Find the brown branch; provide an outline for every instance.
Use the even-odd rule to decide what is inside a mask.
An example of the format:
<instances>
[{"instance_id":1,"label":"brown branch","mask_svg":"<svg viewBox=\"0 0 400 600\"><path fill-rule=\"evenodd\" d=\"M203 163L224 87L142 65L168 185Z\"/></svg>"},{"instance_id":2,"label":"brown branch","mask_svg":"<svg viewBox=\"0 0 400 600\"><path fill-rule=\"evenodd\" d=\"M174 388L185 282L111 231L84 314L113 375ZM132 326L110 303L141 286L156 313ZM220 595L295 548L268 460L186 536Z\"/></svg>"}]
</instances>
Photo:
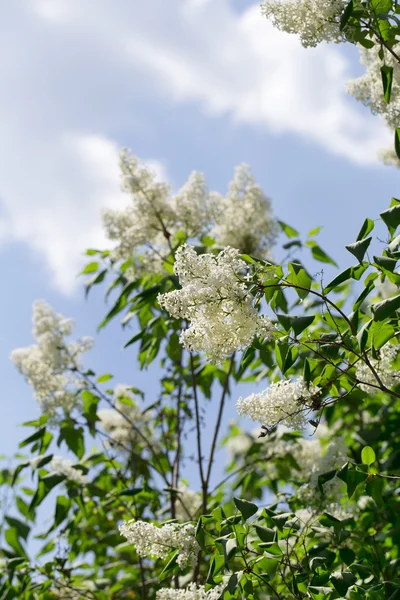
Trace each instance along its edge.
<instances>
[{"instance_id":1,"label":"brown branch","mask_svg":"<svg viewBox=\"0 0 400 600\"><path fill-rule=\"evenodd\" d=\"M226 396L228 392L229 386L229 380L232 370L234 364L235 354L234 352L231 358L225 379L222 393L220 401L219 411L211 447L206 478L207 494L210 480L215 451L222 419Z\"/></svg>"},{"instance_id":2,"label":"brown branch","mask_svg":"<svg viewBox=\"0 0 400 600\"><path fill-rule=\"evenodd\" d=\"M197 390L197 385L194 367L193 353L190 353L190 366L192 382L193 395L195 406L196 433L197 449L198 459L200 478L203 490L204 491L205 482L206 482L204 475L203 464L202 449L201 432L201 428L199 408L199 404ZM203 505L204 503L204 497L203 499Z\"/></svg>"}]
</instances>

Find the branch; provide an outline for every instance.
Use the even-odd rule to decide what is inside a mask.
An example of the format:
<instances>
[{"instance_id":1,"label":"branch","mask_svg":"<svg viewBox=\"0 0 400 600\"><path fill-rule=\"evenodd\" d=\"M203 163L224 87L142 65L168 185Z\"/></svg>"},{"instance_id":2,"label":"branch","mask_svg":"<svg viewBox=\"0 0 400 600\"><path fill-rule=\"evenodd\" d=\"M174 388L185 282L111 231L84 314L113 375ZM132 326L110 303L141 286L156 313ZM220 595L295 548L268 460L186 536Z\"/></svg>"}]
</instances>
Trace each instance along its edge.
<instances>
[{"instance_id":1,"label":"branch","mask_svg":"<svg viewBox=\"0 0 400 600\"><path fill-rule=\"evenodd\" d=\"M194 403L195 403L196 430L197 450L200 478L203 489L206 483L206 480L204 476L203 463L202 450L201 433L201 429L199 409L199 405L197 391L197 386L195 374L194 369L194 365L193 356L190 352L190 364L192 383ZM204 504L204 496L203 498L203 506Z\"/></svg>"},{"instance_id":2,"label":"branch","mask_svg":"<svg viewBox=\"0 0 400 600\"><path fill-rule=\"evenodd\" d=\"M230 360L228 371L227 371L222 392L219 409L218 416L215 429L209 458L206 480L207 494L208 492L208 487L210 480L213 461L220 428L221 424L225 401L229 386L229 378L234 364L235 354L234 352Z\"/></svg>"}]
</instances>

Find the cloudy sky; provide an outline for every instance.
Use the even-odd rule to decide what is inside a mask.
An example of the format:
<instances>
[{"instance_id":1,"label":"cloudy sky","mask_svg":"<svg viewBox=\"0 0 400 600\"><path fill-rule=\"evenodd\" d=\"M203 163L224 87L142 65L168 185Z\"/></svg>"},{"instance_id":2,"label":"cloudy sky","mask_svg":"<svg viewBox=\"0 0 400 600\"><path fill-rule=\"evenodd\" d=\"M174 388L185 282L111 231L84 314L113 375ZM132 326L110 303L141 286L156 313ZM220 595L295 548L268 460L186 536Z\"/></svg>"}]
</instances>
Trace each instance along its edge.
<instances>
[{"instance_id":1,"label":"cloudy sky","mask_svg":"<svg viewBox=\"0 0 400 600\"><path fill-rule=\"evenodd\" d=\"M260 15L258 4L242 0L23 0L3 4L0 31L2 50L0 57L1 92L0 97L0 266L2 275L0 357L5 415L0 424L1 454L12 452L21 434L15 424L34 417L37 410L27 387L7 359L12 348L29 344L31 305L35 298L46 298L56 309L77 319L78 334L93 334L106 308L99 292L86 303L77 276L85 247L104 247L100 213L105 206L122 206L126 201L119 190L116 151L124 146L151 163L176 187L183 183L192 169L205 171L211 188L224 191L236 164L247 161L272 201L276 215L304 232L318 225L324 226L321 244L345 266L344 244L352 242L365 215L374 218L398 191L398 172L377 163L376 151L390 143L390 135L376 117L346 94L346 81L361 73L355 48L323 45L315 49L303 49L295 38L274 30ZM146 375L135 373L132 353L121 353L122 338L116 325L100 335L92 360L97 371L114 371L121 382L146 387Z\"/></svg>"}]
</instances>

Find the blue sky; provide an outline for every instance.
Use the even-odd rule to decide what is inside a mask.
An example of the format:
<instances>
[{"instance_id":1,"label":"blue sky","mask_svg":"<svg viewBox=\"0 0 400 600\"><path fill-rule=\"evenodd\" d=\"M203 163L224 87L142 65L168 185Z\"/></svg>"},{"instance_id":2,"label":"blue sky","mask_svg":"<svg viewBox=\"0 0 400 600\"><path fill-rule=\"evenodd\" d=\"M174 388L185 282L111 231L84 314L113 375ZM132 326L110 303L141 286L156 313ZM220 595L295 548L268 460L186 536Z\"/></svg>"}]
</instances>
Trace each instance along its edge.
<instances>
[{"instance_id":1,"label":"blue sky","mask_svg":"<svg viewBox=\"0 0 400 600\"><path fill-rule=\"evenodd\" d=\"M78 335L93 335L106 309L100 292L86 302L77 276L85 247L105 246L99 213L106 206L123 206L128 200L120 193L116 157L119 147L128 146L136 154L149 161L176 186L181 185L194 168L205 172L211 189L224 191L236 164L247 161L252 167L257 179L272 200L275 214L303 232L322 224L321 245L345 267L350 262L342 246L353 241L365 215L374 218L398 192L398 171L378 164L375 151L389 144L391 136L380 121L346 94L346 80L361 73L356 48L326 45L304 51L294 37L277 32L260 15L257 3L238 0L122 0L21 0L6 5L2 12L0 70L2 89L0 100L0 265L4 291L0 298L0 366L4 411L0 426L1 454L11 454L23 434L16 425L39 414L28 388L8 360L11 349L31 343L31 303L38 298L46 299L59 311L76 318ZM121 351L123 338L117 324L101 332L90 358L97 372L112 371L119 381L152 390L149 375L136 372L133 352Z\"/></svg>"}]
</instances>

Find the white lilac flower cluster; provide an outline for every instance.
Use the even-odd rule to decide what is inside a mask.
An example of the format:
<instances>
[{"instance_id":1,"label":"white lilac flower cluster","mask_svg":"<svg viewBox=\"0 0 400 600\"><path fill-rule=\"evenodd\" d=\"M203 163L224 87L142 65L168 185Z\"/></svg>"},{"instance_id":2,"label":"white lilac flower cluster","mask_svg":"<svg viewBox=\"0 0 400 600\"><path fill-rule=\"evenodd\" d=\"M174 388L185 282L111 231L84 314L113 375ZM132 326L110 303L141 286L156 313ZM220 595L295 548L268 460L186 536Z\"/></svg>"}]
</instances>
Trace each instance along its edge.
<instances>
[{"instance_id":1,"label":"white lilac flower cluster","mask_svg":"<svg viewBox=\"0 0 400 600\"><path fill-rule=\"evenodd\" d=\"M199 494L190 489L186 486L181 483L178 487L179 492L176 499L175 506L175 516L177 520L183 522L195 519L197 512L201 506L201 498Z\"/></svg>"},{"instance_id":2,"label":"white lilac flower cluster","mask_svg":"<svg viewBox=\"0 0 400 600\"><path fill-rule=\"evenodd\" d=\"M38 344L27 347L16 349L11 353L11 359L20 372L24 375L29 385L33 388L35 397L41 407L43 412L53 419L57 418L57 409L61 408L68 413L81 404L77 393L81 388L81 378L76 374L76 370L80 365L80 356L92 347L92 338L82 338L75 342L66 343L65 337L71 335L74 325L73 321L58 314L47 304L42 301L36 301L33 306L33 336Z\"/></svg>"},{"instance_id":3,"label":"white lilac flower cluster","mask_svg":"<svg viewBox=\"0 0 400 600\"><path fill-rule=\"evenodd\" d=\"M220 247L230 246L238 249L243 253L262 256L266 257L277 236L277 228L276 223L271 217L271 205L270 201L263 192L260 186L256 184L252 175L247 165L242 164L236 168L234 178L229 185L226 196L216 193L210 195L210 207L213 213L214 225L211 231L211 235L217 242Z\"/></svg>"},{"instance_id":4,"label":"white lilac flower cluster","mask_svg":"<svg viewBox=\"0 0 400 600\"><path fill-rule=\"evenodd\" d=\"M343 439L340 435L333 438L324 451L319 438L312 440L302 439L297 442L298 451L295 456L300 469L300 477L304 479L308 479L308 482L301 486L298 492L299 497L309 506L320 506L323 504L325 508L330 507L330 510L339 510L339 504L343 482L335 476L335 477L323 485L323 495L319 489L318 480L319 476L330 471L337 469L345 464L348 460L346 447Z\"/></svg>"},{"instance_id":5,"label":"white lilac flower cluster","mask_svg":"<svg viewBox=\"0 0 400 600\"><path fill-rule=\"evenodd\" d=\"M310 401L313 397L317 396L320 390L317 386L307 385L302 378L298 378L296 381L284 380L271 384L271 386L262 392L252 394L245 398L239 398L236 405L240 415L247 415L251 419L260 422L265 425L272 426L279 423L300 430L304 429L308 420L307 416L312 409Z\"/></svg>"},{"instance_id":6,"label":"white lilac flower cluster","mask_svg":"<svg viewBox=\"0 0 400 600\"><path fill-rule=\"evenodd\" d=\"M235 351L248 347L256 335L272 340L273 325L269 319L258 314L253 305L253 298L243 279L247 266L241 258L238 249L226 248L216 256L209 254L198 255L192 246L182 245L176 253L175 270L182 288L159 296L159 304L169 312L173 317L187 319L191 325L181 333L180 341L187 350L204 352L212 363L219 363Z\"/></svg>"},{"instance_id":7,"label":"white lilac flower cluster","mask_svg":"<svg viewBox=\"0 0 400 600\"><path fill-rule=\"evenodd\" d=\"M196 563L197 557L200 547L195 537L195 527L190 524L180 525L176 523L167 523L161 527L142 521L131 520L119 526L120 534L127 538L128 542L134 545L139 556L150 556L165 559L172 550L178 549L177 563L181 568L194 567Z\"/></svg>"},{"instance_id":8,"label":"white lilac flower cluster","mask_svg":"<svg viewBox=\"0 0 400 600\"><path fill-rule=\"evenodd\" d=\"M261 5L262 14L269 19L276 28L287 33L299 35L301 43L305 47L314 47L323 41L332 42L339 42L344 39L343 34L340 30L340 17L347 3L346 0L267 0Z\"/></svg>"},{"instance_id":9,"label":"white lilac flower cluster","mask_svg":"<svg viewBox=\"0 0 400 600\"><path fill-rule=\"evenodd\" d=\"M196 584L192 582L187 586L189 587L183 589L163 588L156 593L156 600L219 600L226 585L221 584L207 591L204 586Z\"/></svg>"},{"instance_id":10,"label":"white lilac flower cluster","mask_svg":"<svg viewBox=\"0 0 400 600\"><path fill-rule=\"evenodd\" d=\"M84 485L88 483L88 478L84 475L80 469L73 467L73 462L60 456L53 456L50 465L51 469L57 474L61 475L65 475L68 480Z\"/></svg>"},{"instance_id":11,"label":"white lilac flower cluster","mask_svg":"<svg viewBox=\"0 0 400 600\"><path fill-rule=\"evenodd\" d=\"M158 181L155 173L147 166L141 163L138 158L131 156L126 150L121 153L120 164L122 175L122 189L132 197L132 203L122 211L109 209L103 213L103 221L108 238L118 243L112 253L114 260L133 260L130 271L132 277L147 271L162 272L164 262L170 253L170 237L183 228L188 236L192 237L201 233L206 216L206 199L208 194L203 176L194 172L180 191L171 200L169 186Z\"/></svg>"},{"instance_id":12,"label":"white lilac flower cluster","mask_svg":"<svg viewBox=\"0 0 400 600\"><path fill-rule=\"evenodd\" d=\"M122 176L122 189L131 196L132 201L128 207L123 210L107 210L102 214L107 237L116 244L111 256L116 260L130 263L126 268L126 275L132 279L147 273L163 273L165 262L170 255L174 237L179 232L183 232L188 239L200 239L210 232L218 247L230 245L243 251L265 256L277 235L276 224L271 215L270 202L264 195L260 187L256 185L247 165L241 165L236 170L234 179L230 185L226 196L208 192L204 177L201 173L193 172L180 190L174 196L166 184L158 182L154 172L125 150L121 153L120 161Z\"/></svg>"},{"instance_id":13,"label":"white lilac flower cluster","mask_svg":"<svg viewBox=\"0 0 400 600\"><path fill-rule=\"evenodd\" d=\"M125 385L119 384L114 388L114 401L115 409L102 409L98 411L98 415L102 429L107 435L110 443L124 449L128 449L129 446L141 443L143 438L137 431L139 428L143 435L150 436L151 434L149 424L152 415L149 411L145 413L141 410L137 400L130 387Z\"/></svg>"},{"instance_id":14,"label":"white lilac flower cluster","mask_svg":"<svg viewBox=\"0 0 400 600\"><path fill-rule=\"evenodd\" d=\"M396 346L390 343L386 343L379 351L380 356L379 360L375 359L370 359L370 363L378 375L381 381L385 387L390 388L400 383L400 371L393 368L393 363L397 358L399 350L399 346ZM372 386L379 386L378 382L370 368L363 362L359 361L356 366L356 377L361 382L359 386L363 391L370 393L378 392L380 390Z\"/></svg>"},{"instance_id":15,"label":"white lilac flower cluster","mask_svg":"<svg viewBox=\"0 0 400 600\"><path fill-rule=\"evenodd\" d=\"M381 114L390 128L395 128L400 126L400 67L398 63L390 53L384 50L384 61L379 56L381 47L378 45L370 49L360 48L360 58L361 62L366 68L366 74L348 82L348 92L370 109L373 114ZM382 81L381 68L384 64L393 67L393 74L390 103L387 103L384 98ZM385 156L389 161L389 155Z\"/></svg>"}]
</instances>

